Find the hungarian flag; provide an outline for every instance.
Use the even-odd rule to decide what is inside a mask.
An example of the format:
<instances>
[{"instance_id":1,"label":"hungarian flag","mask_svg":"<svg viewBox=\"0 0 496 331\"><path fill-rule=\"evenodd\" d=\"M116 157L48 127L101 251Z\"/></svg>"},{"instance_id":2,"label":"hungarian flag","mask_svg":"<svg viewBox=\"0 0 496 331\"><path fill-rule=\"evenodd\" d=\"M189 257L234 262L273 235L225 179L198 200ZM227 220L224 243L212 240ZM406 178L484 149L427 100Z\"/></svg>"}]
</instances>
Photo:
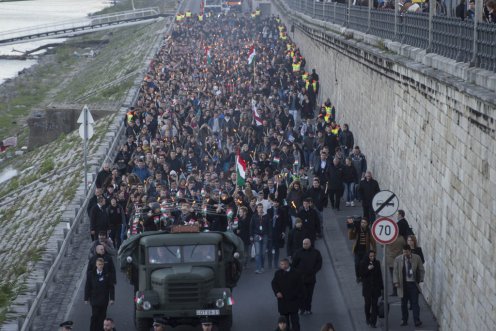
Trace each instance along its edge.
<instances>
[{"instance_id":1,"label":"hungarian flag","mask_svg":"<svg viewBox=\"0 0 496 331\"><path fill-rule=\"evenodd\" d=\"M207 46L205 48L206 63L209 65L210 65L212 61L211 54L211 48Z\"/></svg>"},{"instance_id":2,"label":"hungarian flag","mask_svg":"<svg viewBox=\"0 0 496 331\"><path fill-rule=\"evenodd\" d=\"M240 186L244 186L246 177L246 171L247 167L246 162L241 156L238 152L238 154L236 157L236 167L237 181L237 185Z\"/></svg>"},{"instance_id":3,"label":"hungarian flag","mask_svg":"<svg viewBox=\"0 0 496 331\"><path fill-rule=\"evenodd\" d=\"M253 44L250 48L248 55L248 64L250 65L253 61L255 58L256 53L255 48L255 47Z\"/></svg>"},{"instance_id":4,"label":"hungarian flag","mask_svg":"<svg viewBox=\"0 0 496 331\"><path fill-rule=\"evenodd\" d=\"M256 126L260 126L264 123L263 122L255 106L251 109L253 110L253 115L254 121L256 125Z\"/></svg>"}]
</instances>

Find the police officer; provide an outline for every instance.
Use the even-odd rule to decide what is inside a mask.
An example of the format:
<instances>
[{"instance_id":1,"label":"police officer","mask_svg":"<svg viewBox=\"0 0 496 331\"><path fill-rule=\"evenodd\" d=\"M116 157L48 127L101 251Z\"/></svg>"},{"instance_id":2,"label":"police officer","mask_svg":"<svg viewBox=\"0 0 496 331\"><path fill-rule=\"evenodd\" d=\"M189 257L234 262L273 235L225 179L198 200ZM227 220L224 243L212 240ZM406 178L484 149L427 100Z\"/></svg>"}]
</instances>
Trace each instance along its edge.
<instances>
[{"instance_id":1,"label":"police officer","mask_svg":"<svg viewBox=\"0 0 496 331\"><path fill-rule=\"evenodd\" d=\"M58 325L60 326L59 331L68 331L73 329L73 325L74 325L73 321L66 321Z\"/></svg>"}]
</instances>

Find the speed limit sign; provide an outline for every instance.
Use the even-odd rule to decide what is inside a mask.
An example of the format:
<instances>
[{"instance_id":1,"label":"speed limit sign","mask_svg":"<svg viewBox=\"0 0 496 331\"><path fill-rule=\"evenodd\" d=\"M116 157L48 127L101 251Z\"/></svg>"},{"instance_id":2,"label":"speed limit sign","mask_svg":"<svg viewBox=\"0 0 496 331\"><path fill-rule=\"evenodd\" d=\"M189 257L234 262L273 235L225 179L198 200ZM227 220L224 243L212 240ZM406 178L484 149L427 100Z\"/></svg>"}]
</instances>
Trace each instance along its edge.
<instances>
[{"instance_id":1,"label":"speed limit sign","mask_svg":"<svg viewBox=\"0 0 496 331\"><path fill-rule=\"evenodd\" d=\"M382 217L374 221L371 231L374 238L377 242L384 245L389 244L395 241L398 236L398 232L399 232L397 224L394 220L386 217Z\"/></svg>"}]
</instances>

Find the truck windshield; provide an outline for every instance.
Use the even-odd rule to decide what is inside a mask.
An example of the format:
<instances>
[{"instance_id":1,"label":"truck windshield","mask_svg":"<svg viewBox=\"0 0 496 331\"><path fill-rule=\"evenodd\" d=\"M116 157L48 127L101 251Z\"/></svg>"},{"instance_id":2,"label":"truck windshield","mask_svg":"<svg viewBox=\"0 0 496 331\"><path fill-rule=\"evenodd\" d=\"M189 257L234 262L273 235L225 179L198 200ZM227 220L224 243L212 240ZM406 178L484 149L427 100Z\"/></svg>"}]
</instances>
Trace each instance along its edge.
<instances>
[{"instance_id":1,"label":"truck windshield","mask_svg":"<svg viewBox=\"0 0 496 331\"><path fill-rule=\"evenodd\" d=\"M198 245L169 246L148 247L148 262L151 264L173 264L197 262L211 262L215 261L215 245L202 245L196 244Z\"/></svg>"}]
</instances>

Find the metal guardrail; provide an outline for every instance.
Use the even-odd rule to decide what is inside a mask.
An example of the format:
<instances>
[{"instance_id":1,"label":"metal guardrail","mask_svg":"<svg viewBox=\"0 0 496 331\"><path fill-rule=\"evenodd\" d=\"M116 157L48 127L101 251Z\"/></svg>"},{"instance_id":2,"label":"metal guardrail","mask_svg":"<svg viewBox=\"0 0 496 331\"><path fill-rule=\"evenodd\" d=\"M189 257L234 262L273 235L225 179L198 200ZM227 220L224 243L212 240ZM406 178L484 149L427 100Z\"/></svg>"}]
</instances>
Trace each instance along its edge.
<instances>
[{"instance_id":1,"label":"metal guardrail","mask_svg":"<svg viewBox=\"0 0 496 331\"><path fill-rule=\"evenodd\" d=\"M88 30L96 27L152 18L157 17L161 14L158 7L147 8L102 15L96 15L78 19L61 21L59 22L34 26L0 32L0 44L5 43L9 43L13 41L19 41L35 39L41 36L55 36L73 31Z\"/></svg>"},{"instance_id":2,"label":"metal guardrail","mask_svg":"<svg viewBox=\"0 0 496 331\"><path fill-rule=\"evenodd\" d=\"M387 10L370 8L366 6L354 6L349 3L323 2L312 0L284 0L290 9L318 20L325 21L355 30L416 47L424 49L428 51L460 62L464 62L487 70L496 71L496 24L481 22L473 22L463 21L455 17L440 16L432 15L432 28L429 28L429 15L422 13L398 13L396 17L394 10ZM474 23L476 27L476 41L474 44Z\"/></svg>"}]
</instances>

